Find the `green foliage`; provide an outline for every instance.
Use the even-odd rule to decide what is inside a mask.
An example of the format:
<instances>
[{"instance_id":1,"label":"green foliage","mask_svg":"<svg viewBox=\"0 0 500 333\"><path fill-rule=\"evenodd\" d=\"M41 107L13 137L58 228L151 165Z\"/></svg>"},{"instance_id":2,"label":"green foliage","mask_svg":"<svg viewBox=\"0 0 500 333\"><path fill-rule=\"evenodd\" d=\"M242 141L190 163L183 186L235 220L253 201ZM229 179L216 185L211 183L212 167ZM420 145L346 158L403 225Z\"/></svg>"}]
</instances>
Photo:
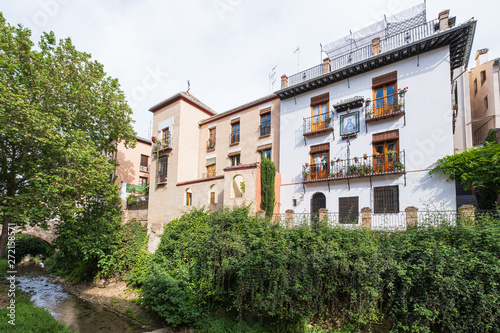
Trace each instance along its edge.
<instances>
[{"instance_id":1,"label":"green foliage","mask_svg":"<svg viewBox=\"0 0 500 333\"><path fill-rule=\"evenodd\" d=\"M61 324L44 308L34 306L26 296L19 292L16 292L15 303L16 306L15 311L15 325L12 325L7 322L11 319L7 316L10 313L8 308L0 309L0 316L3 320L0 320L0 331L3 332L21 333L34 332L69 333L72 331Z\"/></svg>"},{"instance_id":2,"label":"green foliage","mask_svg":"<svg viewBox=\"0 0 500 333\"><path fill-rule=\"evenodd\" d=\"M33 256L41 255L47 258L54 254L54 250L52 246L47 243L39 238L31 235L27 235L18 233L15 239L15 259L17 263L24 257L29 254Z\"/></svg>"},{"instance_id":3,"label":"green foliage","mask_svg":"<svg viewBox=\"0 0 500 333\"><path fill-rule=\"evenodd\" d=\"M413 332L437 331L442 332L495 332L500 330L500 311L497 305L500 301L500 220L487 217L474 222L460 221L457 226L444 225L436 228L411 228L405 233L383 233L362 229L330 228L320 223L313 231L308 227L285 229L273 224L269 220L250 217L248 207L209 213L197 209L166 225L159 248L151 258L150 267L142 282L144 305L160 314L171 325L194 325L204 332L224 331L273 332L309 332L321 330L308 327L305 323L330 323L329 329L340 329L344 332L357 332L364 329L368 323L386 319L391 321L395 330Z\"/></svg>"},{"instance_id":4,"label":"green foliage","mask_svg":"<svg viewBox=\"0 0 500 333\"><path fill-rule=\"evenodd\" d=\"M6 259L0 259L0 279L5 279L6 275L6 273L9 267L8 260Z\"/></svg>"},{"instance_id":5,"label":"green foliage","mask_svg":"<svg viewBox=\"0 0 500 333\"><path fill-rule=\"evenodd\" d=\"M135 194L130 194L132 195L127 196L126 202L128 207L129 206L130 206L135 203L139 201L138 195L137 197Z\"/></svg>"},{"instance_id":6,"label":"green foliage","mask_svg":"<svg viewBox=\"0 0 500 333\"><path fill-rule=\"evenodd\" d=\"M276 168L272 160L264 157L263 156L261 164L261 201L260 208L264 210L267 216L272 216L274 211L275 201L275 182Z\"/></svg>"},{"instance_id":7,"label":"green foliage","mask_svg":"<svg viewBox=\"0 0 500 333\"><path fill-rule=\"evenodd\" d=\"M492 205L498 194L500 194L500 145L495 143L485 143L485 147L478 147L470 149L458 154L447 156L437 161L435 167L430 173L438 173L447 174L451 180L455 180L461 183L465 189L475 188L481 192L482 191L486 197L487 202L491 203L489 207L480 207L486 209L494 208Z\"/></svg>"},{"instance_id":8,"label":"green foliage","mask_svg":"<svg viewBox=\"0 0 500 333\"><path fill-rule=\"evenodd\" d=\"M61 224L81 221L82 209L91 201L101 199L111 186L109 177L115 167L108 157L117 147L111 142L123 140L127 146L134 143L135 135L131 125L132 110L128 107L124 94L120 89L118 81L107 76L102 65L91 59L90 54L77 51L69 39L57 41L53 33L44 33L36 48L30 39L32 31L21 26L10 26L0 12L0 135L0 145L2 149L0 156L0 212L3 218L3 235L7 232L7 223L42 225L47 221L58 216ZM2 237L0 241L0 257L5 250L7 239Z\"/></svg>"},{"instance_id":9,"label":"green foliage","mask_svg":"<svg viewBox=\"0 0 500 333\"><path fill-rule=\"evenodd\" d=\"M485 139L485 143L497 143L496 134L496 130L494 129L490 129L487 134L487 135Z\"/></svg>"}]
</instances>

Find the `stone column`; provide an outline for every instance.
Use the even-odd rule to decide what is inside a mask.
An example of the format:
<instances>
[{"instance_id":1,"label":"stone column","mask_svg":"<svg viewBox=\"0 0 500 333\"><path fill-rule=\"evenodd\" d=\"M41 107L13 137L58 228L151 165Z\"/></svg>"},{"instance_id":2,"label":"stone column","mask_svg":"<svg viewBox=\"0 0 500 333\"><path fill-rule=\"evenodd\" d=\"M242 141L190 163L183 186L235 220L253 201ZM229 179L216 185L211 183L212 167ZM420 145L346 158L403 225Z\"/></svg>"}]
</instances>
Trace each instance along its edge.
<instances>
[{"instance_id":1,"label":"stone column","mask_svg":"<svg viewBox=\"0 0 500 333\"><path fill-rule=\"evenodd\" d=\"M368 207L365 207L361 209L362 225L363 227L368 229L372 229L372 209Z\"/></svg>"},{"instance_id":2,"label":"stone column","mask_svg":"<svg viewBox=\"0 0 500 333\"><path fill-rule=\"evenodd\" d=\"M406 217L406 228L414 227L417 225L418 219L418 210L417 208L413 206L410 206L405 209Z\"/></svg>"},{"instance_id":3,"label":"stone column","mask_svg":"<svg viewBox=\"0 0 500 333\"><path fill-rule=\"evenodd\" d=\"M320 208L318 212L318 218L319 222L323 221L326 218L328 218L328 209L324 208Z\"/></svg>"},{"instance_id":4,"label":"stone column","mask_svg":"<svg viewBox=\"0 0 500 333\"><path fill-rule=\"evenodd\" d=\"M460 217L463 219L466 219L471 221L475 221L475 207L472 205L464 205L459 208Z\"/></svg>"},{"instance_id":5,"label":"stone column","mask_svg":"<svg viewBox=\"0 0 500 333\"><path fill-rule=\"evenodd\" d=\"M329 59L328 57L323 59L323 74L328 73L331 71L330 57Z\"/></svg>"},{"instance_id":6,"label":"stone column","mask_svg":"<svg viewBox=\"0 0 500 333\"><path fill-rule=\"evenodd\" d=\"M438 18L439 22L439 26L440 32L449 28L448 22L449 16L449 9L448 9L439 13Z\"/></svg>"},{"instance_id":7,"label":"stone column","mask_svg":"<svg viewBox=\"0 0 500 333\"><path fill-rule=\"evenodd\" d=\"M286 76L285 74L281 76L281 89L287 88L288 84L288 79L287 74Z\"/></svg>"},{"instance_id":8,"label":"stone column","mask_svg":"<svg viewBox=\"0 0 500 333\"><path fill-rule=\"evenodd\" d=\"M378 37L372 40L372 44L373 54L374 56L380 54L380 38Z\"/></svg>"},{"instance_id":9,"label":"stone column","mask_svg":"<svg viewBox=\"0 0 500 333\"><path fill-rule=\"evenodd\" d=\"M285 217L286 227L290 229L292 229L294 226L295 214L294 210L290 209L289 209L285 211Z\"/></svg>"}]
</instances>

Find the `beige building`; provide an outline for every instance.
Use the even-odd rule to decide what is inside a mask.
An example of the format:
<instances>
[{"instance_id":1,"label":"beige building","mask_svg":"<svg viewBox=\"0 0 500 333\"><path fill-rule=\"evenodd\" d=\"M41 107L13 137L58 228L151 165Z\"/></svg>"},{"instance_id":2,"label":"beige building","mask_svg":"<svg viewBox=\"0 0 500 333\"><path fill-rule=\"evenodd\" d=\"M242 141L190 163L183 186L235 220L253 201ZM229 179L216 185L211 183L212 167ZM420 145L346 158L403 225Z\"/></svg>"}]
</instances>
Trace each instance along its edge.
<instances>
[{"instance_id":1,"label":"beige building","mask_svg":"<svg viewBox=\"0 0 500 333\"><path fill-rule=\"evenodd\" d=\"M116 176L116 183L120 184L125 181L128 184L141 186L149 182L150 178L150 160L152 141L139 137L137 137L137 143L135 148L126 148L123 142L120 142L117 147L117 151L114 157L118 162L113 176Z\"/></svg>"},{"instance_id":2,"label":"beige building","mask_svg":"<svg viewBox=\"0 0 500 333\"><path fill-rule=\"evenodd\" d=\"M149 195L148 230L150 237L149 250L154 251L159 243L159 238L165 224L195 207L204 207L213 210L226 206L249 204L257 212L260 208L260 163L262 155L270 157L279 169L279 120L280 100L273 94L222 113L218 114L186 91L172 96L149 109L153 114L153 132L156 136L153 144L151 170L152 178ZM276 184L276 202L279 202L280 177L277 173ZM274 211L279 212L278 204Z\"/></svg>"},{"instance_id":3,"label":"beige building","mask_svg":"<svg viewBox=\"0 0 500 333\"><path fill-rule=\"evenodd\" d=\"M473 145L483 144L489 129L500 128L500 83L499 64L500 58L488 61L488 49L481 49L476 52L475 61L476 59L476 67L471 69L469 72L470 98L471 102L471 123L472 129Z\"/></svg>"}]
</instances>

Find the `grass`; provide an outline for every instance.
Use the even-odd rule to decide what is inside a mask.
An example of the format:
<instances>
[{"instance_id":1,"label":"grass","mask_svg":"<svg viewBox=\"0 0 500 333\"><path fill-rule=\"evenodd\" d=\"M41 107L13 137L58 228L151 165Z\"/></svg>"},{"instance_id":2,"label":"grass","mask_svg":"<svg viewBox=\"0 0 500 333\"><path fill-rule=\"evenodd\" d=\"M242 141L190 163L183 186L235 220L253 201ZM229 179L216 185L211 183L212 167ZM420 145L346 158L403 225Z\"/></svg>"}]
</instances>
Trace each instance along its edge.
<instances>
[{"instance_id":1,"label":"grass","mask_svg":"<svg viewBox=\"0 0 500 333\"><path fill-rule=\"evenodd\" d=\"M8 316L13 311L8 308L1 309L0 312L0 332L27 333L43 332L60 333L71 333L71 331L63 325L58 322L46 309L34 306L31 302L28 297L19 292L16 292L15 303L15 326L8 322L13 318Z\"/></svg>"}]
</instances>

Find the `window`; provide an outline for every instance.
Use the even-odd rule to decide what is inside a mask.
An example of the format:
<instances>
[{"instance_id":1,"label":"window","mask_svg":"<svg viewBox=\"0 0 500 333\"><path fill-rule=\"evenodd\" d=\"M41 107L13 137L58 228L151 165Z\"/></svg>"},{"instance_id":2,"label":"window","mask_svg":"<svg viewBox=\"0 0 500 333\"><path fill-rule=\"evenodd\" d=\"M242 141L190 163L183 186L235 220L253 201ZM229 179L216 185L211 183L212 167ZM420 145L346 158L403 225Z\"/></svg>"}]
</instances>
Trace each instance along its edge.
<instances>
[{"instance_id":1,"label":"window","mask_svg":"<svg viewBox=\"0 0 500 333\"><path fill-rule=\"evenodd\" d=\"M237 155L230 156L231 162L231 166L235 166L240 164L240 156L239 154Z\"/></svg>"},{"instance_id":2,"label":"window","mask_svg":"<svg viewBox=\"0 0 500 333\"><path fill-rule=\"evenodd\" d=\"M344 224L357 224L359 215L359 197L339 197L339 223Z\"/></svg>"},{"instance_id":3,"label":"window","mask_svg":"<svg viewBox=\"0 0 500 333\"><path fill-rule=\"evenodd\" d=\"M310 131L312 132L327 129L331 120L328 115L329 103L329 93L327 93L322 95L311 98L311 127Z\"/></svg>"},{"instance_id":4,"label":"window","mask_svg":"<svg viewBox=\"0 0 500 333\"><path fill-rule=\"evenodd\" d=\"M486 112L488 108L488 96L485 96L483 100L484 112Z\"/></svg>"},{"instance_id":5,"label":"window","mask_svg":"<svg viewBox=\"0 0 500 333\"><path fill-rule=\"evenodd\" d=\"M162 148L171 147L171 137L169 127L167 127L162 130L162 136L161 140Z\"/></svg>"},{"instance_id":6,"label":"window","mask_svg":"<svg viewBox=\"0 0 500 333\"><path fill-rule=\"evenodd\" d=\"M310 168L310 174L311 180L322 179L327 178L329 171L329 143L325 143L327 144L323 144L315 146L311 146L310 155L310 159L311 163Z\"/></svg>"},{"instance_id":7,"label":"window","mask_svg":"<svg viewBox=\"0 0 500 333\"><path fill-rule=\"evenodd\" d=\"M214 127L209 129L209 138L207 144L207 150L211 150L215 149L216 139L216 128Z\"/></svg>"},{"instance_id":8,"label":"window","mask_svg":"<svg viewBox=\"0 0 500 333\"><path fill-rule=\"evenodd\" d=\"M231 144L235 144L239 143L240 139L240 121L231 124Z\"/></svg>"},{"instance_id":9,"label":"window","mask_svg":"<svg viewBox=\"0 0 500 333\"><path fill-rule=\"evenodd\" d=\"M480 74L481 82L481 86L483 86L483 85L486 80L486 71L481 71Z\"/></svg>"},{"instance_id":10,"label":"window","mask_svg":"<svg viewBox=\"0 0 500 333\"><path fill-rule=\"evenodd\" d=\"M393 113L398 111L397 88L397 72L393 72L388 74L372 79L373 101L373 117L381 116Z\"/></svg>"},{"instance_id":11,"label":"window","mask_svg":"<svg viewBox=\"0 0 500 333\"><path fill-rule=\"evenodd\" d=\"M271 113L269 112L261 115L260 135L261 137L263 136L267 136L271 134Z\"/></svg>"},{"instance_id":12,"label":"window","mask_svg":"<svg viewBox=\"0 0 500 333\"><path fill-rule=\"evenodd\" d=\"M145 186L148 182L148 178L144 177L139 177L139 186Z\"/></svg>"},{"instance_id":13,"label":"window","mask_svg":"<svg viewBox=\"0 0 500 333\"><path fill-rule=\"evenodd\" d=\"M157 178L157 183L159 184L166 183L167 179L168 159L168 155L164 155L159 157L158 163Z\"/></svg>"},{"instance_id":14,"label":"window","mask_svg":"<svg viewBox=\"0 0 500 333\"><path fill-rule=\"evenodd\" d=\"M216 202L216 186L214 185L213 184L210 188L209 196L209 200L210 204L215 204Z\"/></svg>"},{"instance_id":15,"label":"window","mask_svg":"<svg viewBox=\"0 0 500 333\"><path fill-rule=\"evenodd\" d=\"M261 150L261 159L264 158L272 159L271 158L271 148L267 148L269 149L265 149Z\"/></svg>"},{"instance_id":16,"label":"window","mask_svg":"<svg viewBox=\"0 0 500 333\"><path fill-rule=\"evenodd\" d=\"M215 177L216 175L216 167L215 162L214 164L207 166L207 178Z\"/></svg>"},{"instance_id":17,"label":"window","mask_svg":"<svg viewBox=\"0 0 500 333\"><path fill-rule=\"evenodd\" d=\"M394 186L374 187L374 213L395 213L399 212L399 196L398 185Z\"/></svg>"},{"instance_id":18,"label":"window","mask_svg":"<svg viewBox=\"0 0 500 333\"><path fill-rule=\"evenodd\" d=\"M399 145L399 135L398 130L389 131L381 133L373 134L372 138L373 150L373 159L374 172L377 173L390 172L394 171L401 170L400 162Z\"/></svg>"},{"instance_id":19,"label":"window","mask_svg":"<svg viewBox=\"0 0 500 333\"><path fill-rule=\"evenodd\" d=\"M148 170L148 160L150 158L146 155L141 155L140 166L140 171L147 172Z\"/></svg>"},{"instance_id":20,"label":"window","mask_svg":"<svg viewBox=\"0 0 500 333\"><path fill-rule=\"evenodd\" d=\"M192 206L192 193L191 189L187 189L186 192L186 198L185 205L190 206Z\"/></svg>"},{"instance_id":21,"label":"window","mask_svg":"<svg viewBox=\"0 0 500 333\"><path fill-rule=\"evenodd\" d=\"M474 84L474 96L476 96L478 91L477 78L474 80L473 86Z\"/></svg>"}]
</instances>

